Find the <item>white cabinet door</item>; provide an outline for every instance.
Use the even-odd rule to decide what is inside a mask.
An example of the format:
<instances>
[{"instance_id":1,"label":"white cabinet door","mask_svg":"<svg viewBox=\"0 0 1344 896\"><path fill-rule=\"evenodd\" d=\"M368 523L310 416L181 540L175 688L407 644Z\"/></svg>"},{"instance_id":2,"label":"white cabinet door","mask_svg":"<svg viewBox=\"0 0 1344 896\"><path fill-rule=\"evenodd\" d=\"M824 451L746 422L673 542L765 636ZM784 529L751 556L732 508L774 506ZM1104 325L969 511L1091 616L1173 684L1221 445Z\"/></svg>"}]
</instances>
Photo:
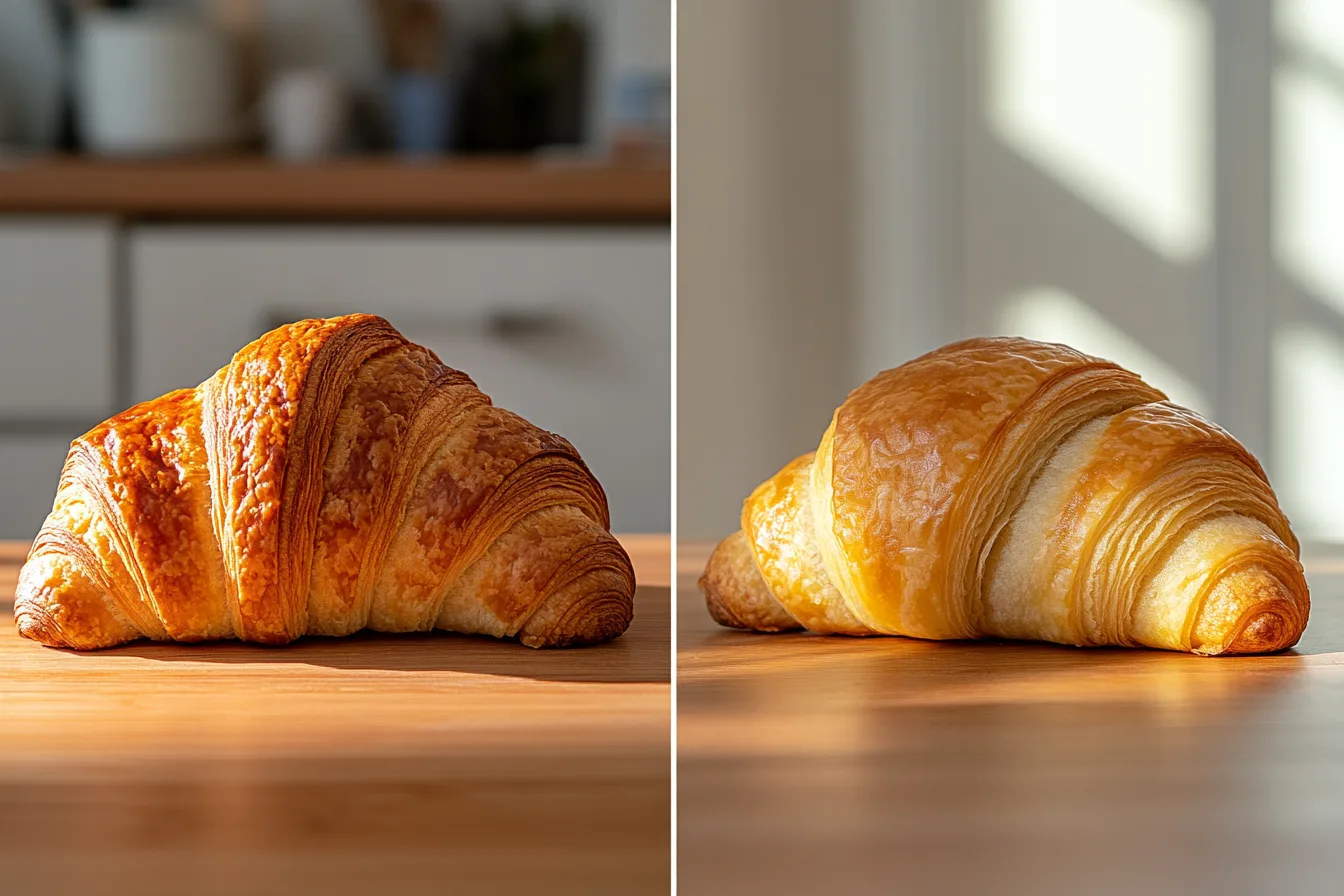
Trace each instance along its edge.
<instances>
[{"instance_id":1,"label":"white cabinet door","mask_svg":"<svg viewBox=\"0 0 1344 896\"><path fill-rule=\"evenodd\" d=\"M67 434L18 435L14 434L0 435L0 539L29 540L34 538L53 505L59 478L71 441L80 433L72 431Z\"/></svg>"},{"instance_id":2,"label":"white cabinet door","mask_svg":"<svg viewBox=\"0 0 1344 896\"><path fill-rule=\"evenodd\" d=\"M446 363L468 372L497 403L571 439L605 487L611 502L614 528L626 531L666 531L669 526L669 351L670 241L666 228L615 229L403 227L212 227L154 226L133 231L131 261L135 331L133 383L137 400L200 382L229 360L233 351L271 327L295 319L363 311L383 315L409 337L435 350Z\"/></svg>"},{"instance_id":3,"label":"white cabinet door","mask_svg":"<svg viewBox=\"0 0 1344 896\"><path fill-rule=\"evenodd\" d=\"M113 225L100 220L71 221L25 218L0 218L0 418L69 419L76 417L104 418L112 402L113 382L112 341Z\"/></svg>"}]
</instances>

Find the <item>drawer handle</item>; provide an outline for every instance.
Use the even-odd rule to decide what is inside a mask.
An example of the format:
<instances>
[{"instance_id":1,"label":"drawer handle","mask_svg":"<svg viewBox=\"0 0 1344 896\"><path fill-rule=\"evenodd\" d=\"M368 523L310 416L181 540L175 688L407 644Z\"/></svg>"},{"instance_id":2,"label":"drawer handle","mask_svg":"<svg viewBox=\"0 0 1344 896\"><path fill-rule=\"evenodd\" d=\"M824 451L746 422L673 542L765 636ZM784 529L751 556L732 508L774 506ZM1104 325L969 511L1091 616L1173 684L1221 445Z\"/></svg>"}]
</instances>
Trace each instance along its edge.
<instances>
[{"instance_id":1,"label":"drawer handle","mask_svg":"<svg viewBox=\"0 0 1344 896\"><path fill-rule=\"evenodd\" d=\"M504 340L513 341L538 338L557 335L566 329L564 317L557 312L543 309L512 310L502 309L485 314L485 330L488 335Z\"/></svg>"},{"instance_id":2,"label":"drawer handle","mask_svg":"<svg viewBox=\"0 0 1344 896\"><path fill-rule=\"evenodd\" d=\"M506 306L477 314L458 314L453 312L427 313L422 311L402 313L392 312L386 315L400 330L409 334L448 330L459 335L474 333L487 338L507 342L520 342L555 338L563 335L572 328L572 321L559 311L551 308L510 308ZM257 336L298 320L322 315L290 309L276 308L267 311L260 322Z\"/></svg>"}]
</instances>

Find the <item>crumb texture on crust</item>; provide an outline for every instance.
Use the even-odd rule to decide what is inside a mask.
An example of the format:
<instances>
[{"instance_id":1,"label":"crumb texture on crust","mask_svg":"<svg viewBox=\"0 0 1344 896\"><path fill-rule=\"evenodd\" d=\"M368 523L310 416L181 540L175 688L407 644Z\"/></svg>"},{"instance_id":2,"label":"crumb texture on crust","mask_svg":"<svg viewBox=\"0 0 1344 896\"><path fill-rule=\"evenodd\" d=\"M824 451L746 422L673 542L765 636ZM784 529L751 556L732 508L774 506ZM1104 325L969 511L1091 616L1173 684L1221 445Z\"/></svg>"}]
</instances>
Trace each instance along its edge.
<instances>
[{"instance_id":1,"label":"crumb texture on crust","mask_svg":"<svg viewBox=\"0 0 1344 896\"><path fill-rule=\"evenodd\" d=\"M1228 433L1158 392L1118 365L1057 345L997 336L952 344L878 375L849 394L815 452L797 459L757 489L744 505L744 529L717 549L701 582L713 617L726 625L770 631L785 629L780 614L817 632L901 635L937 639L1004 637L1089 646L1145 646L1205 654L1264 653L1292 647L1307 624L1310 602L1296 539L1257 460Z\"/></svg>"},{"instance_id":2,"label":"crumb texture on crust","mask_svg":"<svg viewBox=\"0 0 1344 896\"><path fill-rule=\"evenodd\" d=\"M397 632L441 629L514 638L535 647L593 643L619 636L631 620L634 582L630 560L610 533L606 496L571 444L492 404L467 376L403 337L381 317L357 314L285 325L249 344L206 383L135 406L92 429L72 443L53 507L21 571L14 609L20 634L45 644L85 650L141 639L192 641L232 638L281 645L305 634L345 635L366 628Z\"/></svg>"}]
</instances>

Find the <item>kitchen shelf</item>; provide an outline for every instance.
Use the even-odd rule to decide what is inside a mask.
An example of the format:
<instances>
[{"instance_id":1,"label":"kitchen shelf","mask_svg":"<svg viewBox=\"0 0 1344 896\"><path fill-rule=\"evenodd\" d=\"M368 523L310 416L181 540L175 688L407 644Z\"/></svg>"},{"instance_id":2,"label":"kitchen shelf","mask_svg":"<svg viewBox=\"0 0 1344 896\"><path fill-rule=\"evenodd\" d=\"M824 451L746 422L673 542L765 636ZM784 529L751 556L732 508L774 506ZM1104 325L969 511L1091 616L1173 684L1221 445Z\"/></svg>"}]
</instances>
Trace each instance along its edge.
<instances>
[{"instance_id":1,"label":"kitchen shelf","mask_svg":"<svg viewBox=\"0 0 1344 896\"><path fill-rule=\"evenodd\" d=\"M606 222L619 221L668 222L672 211L669 168L648 166L607 166L526 159L447 159L418 163L379 157L342 159L314 164L282 164L258 156L142 162L92 160L69 157L0 161L0 214L104 214L128 219L217 220L465 220Z\"/></svg>"}]
</instances>

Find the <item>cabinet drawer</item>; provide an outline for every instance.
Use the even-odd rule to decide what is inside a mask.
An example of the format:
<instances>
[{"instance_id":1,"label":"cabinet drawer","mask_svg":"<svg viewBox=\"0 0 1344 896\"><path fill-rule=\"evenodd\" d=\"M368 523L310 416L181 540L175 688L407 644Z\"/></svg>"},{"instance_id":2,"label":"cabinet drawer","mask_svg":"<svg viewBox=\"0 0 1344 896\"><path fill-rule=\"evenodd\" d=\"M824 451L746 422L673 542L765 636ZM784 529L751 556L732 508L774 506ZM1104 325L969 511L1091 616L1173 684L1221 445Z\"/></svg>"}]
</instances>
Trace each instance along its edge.
<instances>
[{"instance_id":1,"label":"cabinet drawer","mask_svg":"<svg viewBox=\"0 0 1344 896\"><path fill-rule=\"evenodd\" d=\"M76 416L104 417L111 404L113 383L112 344L113 226L103 221L53 221L42 219L0 218L0 306L4 316L0 328L0 417L65 418Z\"/></svg>"},{"instance_id":2,"label":"cabinet drawer","mask_svg":"<svg viewBox=\"0 0 1344 896\"><path fill-rule=\"evenodd\" d=\"M72 432L65 435L0 435L0 539L32 540L52 507L61 471L72 439L80 433Z\"/></svg>"},{"instance_id":3,"label":"cabinet drawer","mask_svg":"<svg viewBox=\"0 0 1344 896\"><path fill-rule=\"evenodd\" d=\"M670 243L666 228L612 229L401 227L340 228L162 227L136 229L131 250L136 340L133 383L140 400L201 381L226 362L237 348L280 322L359 311L384 315L411 339L432 348L448 364L468 372L496 402L572 440L608 491L616 529L666 532L669 525L670 404L669 397Z\"/></svg>"}]
</instances>

